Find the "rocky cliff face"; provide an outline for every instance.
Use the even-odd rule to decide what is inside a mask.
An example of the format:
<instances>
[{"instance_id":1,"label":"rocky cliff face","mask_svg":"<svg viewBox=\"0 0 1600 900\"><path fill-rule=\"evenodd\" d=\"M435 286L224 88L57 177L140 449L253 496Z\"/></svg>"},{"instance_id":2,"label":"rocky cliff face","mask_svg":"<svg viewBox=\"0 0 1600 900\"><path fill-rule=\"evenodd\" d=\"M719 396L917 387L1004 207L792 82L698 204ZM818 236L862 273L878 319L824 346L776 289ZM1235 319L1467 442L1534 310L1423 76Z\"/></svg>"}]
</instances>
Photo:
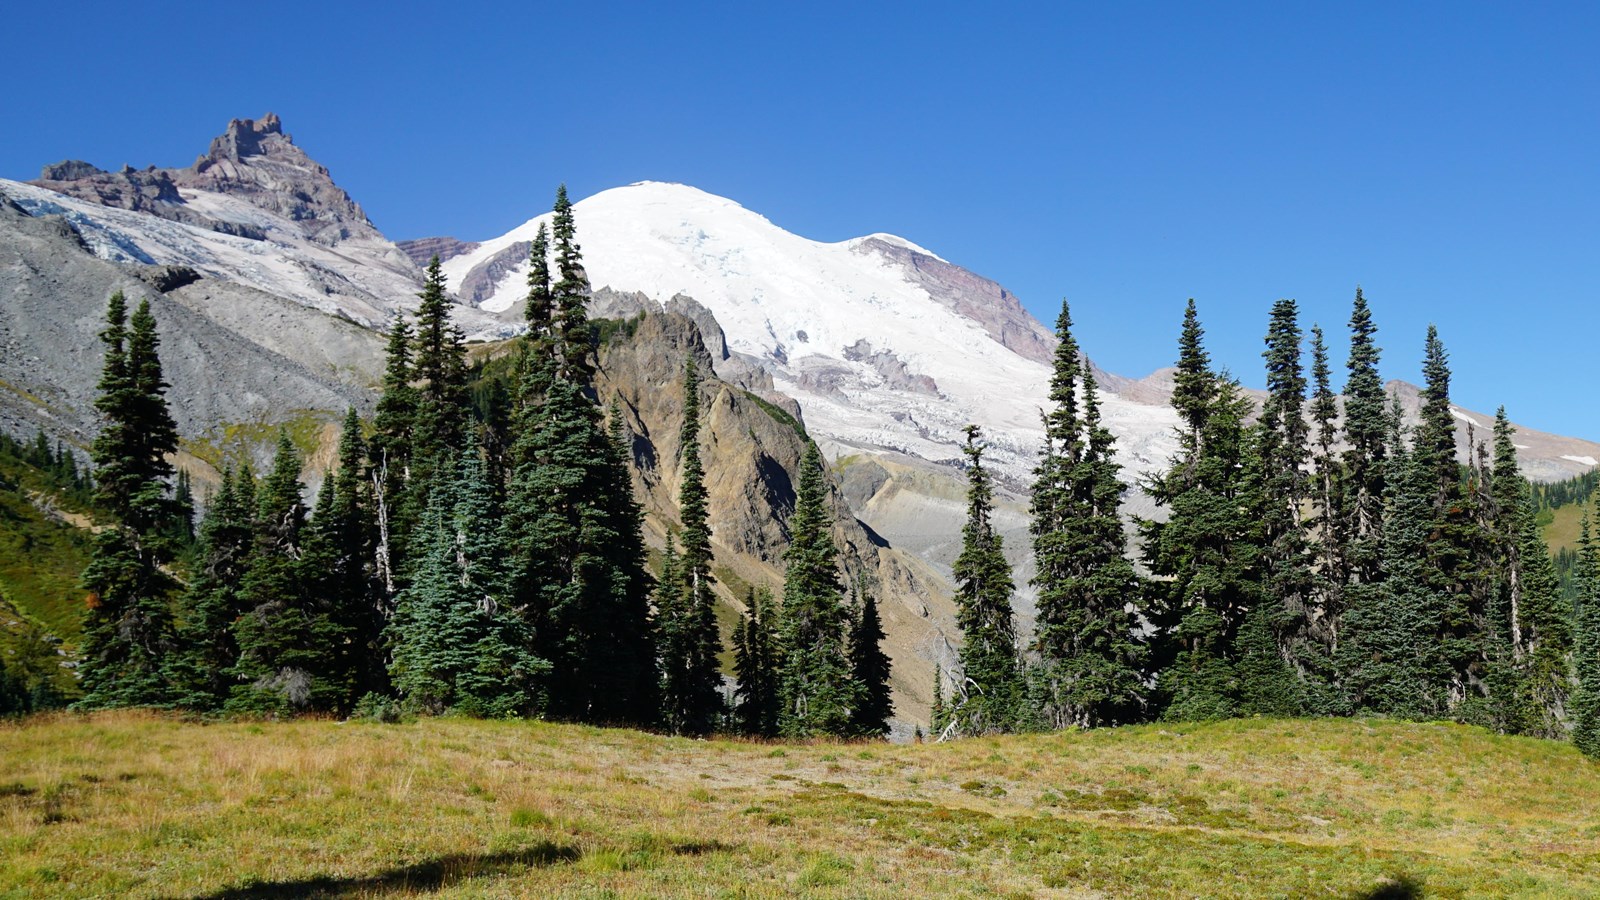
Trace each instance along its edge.
<instances>
[{"instance_id":1,"label":"rocky cliff face","mask_svg":"<svg viewBox=\"0 0 1600 900\"><path fill-rule=\"evenodd\" d=\"M396 245L403 252L420 268L425 267L436 254L442 260L447 260L459 255L470 252L479 246L476 242L462 241L452 237L434 237L418 239L397 241Z\"/></svg>"},{"instance_id":2,"label":"rocky cliff face","mask_svg":"<svg viewBox=\"0 0 1600 900\"><path fill-rule=\"evenodd\" d=\"M636 491L647 511L647 535L653 546L661 547L668 532L680 526L676 498L681 484L679 431L682 423L684 366L692 358L702 372L703 454L717 570L728 611L742 610L747 587L765 583L781 596L782 556L789 542L788 522L796 500L793 479L807 440L804 423L766 398L713 376L713 356L693 320L674 311L646 314L631 337L611 343L601 350L598 388L603 402L618 401L633 441ZM895 663L893 685L902 716L925 717L936 661L948 665L954 612L938 576L917 558L894 548L859 521L844 490L836 485L832 492L835 540L850 578L863 574L878 588L889 639L886 647Z\"/></svg>"}]
</instances>

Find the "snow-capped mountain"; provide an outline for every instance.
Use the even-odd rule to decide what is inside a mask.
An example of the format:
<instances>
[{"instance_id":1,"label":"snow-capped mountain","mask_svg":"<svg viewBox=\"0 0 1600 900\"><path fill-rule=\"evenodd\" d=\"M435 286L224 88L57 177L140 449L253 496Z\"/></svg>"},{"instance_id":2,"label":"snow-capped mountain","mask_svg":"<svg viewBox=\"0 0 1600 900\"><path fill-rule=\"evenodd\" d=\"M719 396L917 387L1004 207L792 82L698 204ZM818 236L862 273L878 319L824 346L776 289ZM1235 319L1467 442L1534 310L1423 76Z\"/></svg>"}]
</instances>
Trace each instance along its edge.
<instances>
[{"instance_id":1,"label":"snow-capped mountain","mask_svg":"<svg viewBox=\"0 0 1600 900\"><path fill-rule=\"evenodd\" d=\"M963 427L971 422L983 426L995 468L1016 487L1025 483L1042 443L1041 409L1045 407L1054 337L1000 287L901 237L878 233L837 243L820 243L790 233L733 201L680 184L645 182L601 192L574 205L579 238L592 285L642 294L661 304L682 293L709 308L726 333L729 348L771 373L776 388L800 401L810 431L824 439L833 457L859 452L895 454L936 464L959 461ZM464 299L491 311L508 310L525 292L528 243L546 215L445 260L443 268ZM1144 469L1166 461L1175 417L1165 405L1132 402L1108 392L1104 411L1132 468Z\"/></svg>"}]
</instances>

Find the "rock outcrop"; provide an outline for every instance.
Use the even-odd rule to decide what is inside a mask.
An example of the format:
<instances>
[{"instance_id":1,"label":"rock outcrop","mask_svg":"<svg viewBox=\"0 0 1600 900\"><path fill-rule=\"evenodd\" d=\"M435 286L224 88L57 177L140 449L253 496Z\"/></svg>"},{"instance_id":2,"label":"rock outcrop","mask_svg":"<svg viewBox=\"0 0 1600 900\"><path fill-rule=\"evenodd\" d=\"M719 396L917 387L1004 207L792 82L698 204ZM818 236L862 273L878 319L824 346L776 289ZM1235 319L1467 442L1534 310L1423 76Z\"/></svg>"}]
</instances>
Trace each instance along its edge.
<instances>
[{"instance_id":1,"label":"rock outcrop","mask_svg":"<svg viewBox=\"0 0 1600 900\"><path fill-rule=\"evenodd\" d=\"M696 323L681 312L647 313L630 337L610 342L600 353L598 389L603 402L617 401L632 437L636 492L647 509L647 538L657 548L679 523L677 497L681 481L679 432L682 423L684 366L692 358L701 371L702 447L716 565L729 615L742 607L748 587L765 583L781 596L782 556L789 543L788 521L795 504L794 476L807 440L803 420L750 391L713 376L715 358ZM858 519L845 488L836 483L831 492L836 540L848 578L863 576L878 589L888 637L886 648L894 662L893 685L902 716L921 719L925 714L936 664L949 665L947 635L954 634L954 610L943 588L943 579L915 557L895 549Z\"/></svg>"},{"instance_id":2,"label":"rock outcrop","mask_svg":"<svg viewBox=\"0 0 1600 900\"><path fill-rule=\"evenodd\" d=\"M437 256L443 261L473 250L479 246L478 242L462 241L452 237L433 237L417 239L396 241L396 245L419 267L425 267L430 261L432 257Z\"/></svg>"}]
</instances>

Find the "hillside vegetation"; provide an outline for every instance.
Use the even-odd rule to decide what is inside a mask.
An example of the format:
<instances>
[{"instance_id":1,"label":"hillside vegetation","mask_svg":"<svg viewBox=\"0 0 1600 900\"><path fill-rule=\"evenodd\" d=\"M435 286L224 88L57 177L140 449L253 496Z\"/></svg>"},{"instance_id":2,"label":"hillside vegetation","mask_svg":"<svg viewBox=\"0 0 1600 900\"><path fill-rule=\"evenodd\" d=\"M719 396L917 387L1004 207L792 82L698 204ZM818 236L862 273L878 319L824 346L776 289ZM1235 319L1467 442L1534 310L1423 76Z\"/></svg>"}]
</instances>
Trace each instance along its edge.
<instances>
[{"instance_id":1,"label":"hillside vegetation","mask_svg":"<svg viewBox=\"0 0 1600 900\"><path fill-rule=\"evenodd\" d=\"M913 745L700 741L581 726L442 719L395 725L304 720L278 724L197 724L141 713L38 716L0 727L0 895L9 896L458 896L1071 896L1591 897L1600 894L1600 769L1567 744L1494 735L1471 727L1369 720L1239 720L1203 725L1161 725Z\"/></svg>"}]
</instances>

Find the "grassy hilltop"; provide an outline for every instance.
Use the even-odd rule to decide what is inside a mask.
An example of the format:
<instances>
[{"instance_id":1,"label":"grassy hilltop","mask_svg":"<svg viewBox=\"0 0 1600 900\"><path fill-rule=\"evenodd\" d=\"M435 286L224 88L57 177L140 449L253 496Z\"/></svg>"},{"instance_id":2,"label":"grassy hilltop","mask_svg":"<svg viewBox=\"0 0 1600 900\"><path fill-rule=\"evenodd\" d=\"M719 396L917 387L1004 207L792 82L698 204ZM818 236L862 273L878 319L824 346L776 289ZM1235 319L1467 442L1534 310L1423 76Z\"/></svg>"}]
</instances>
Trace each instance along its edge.
<instances>
[{"instance_id":1,"label":"grassy hilltop","mask_svg":"<svg viewBox=\"0 0 1600 900\"><path fill-rule=\"evenodd\" d=\"M1600 896L1600 768L1563 743L1496 736L1470 727L1355 720L1238 721L970 740L941 745L799 744L697 741L586 727L441 719L398 725L327 722L187 724L145 713L42 716L0 727L0 896L267 897L302 896L611 896L1396 897Z\"/></svg>"}]
</instances>

